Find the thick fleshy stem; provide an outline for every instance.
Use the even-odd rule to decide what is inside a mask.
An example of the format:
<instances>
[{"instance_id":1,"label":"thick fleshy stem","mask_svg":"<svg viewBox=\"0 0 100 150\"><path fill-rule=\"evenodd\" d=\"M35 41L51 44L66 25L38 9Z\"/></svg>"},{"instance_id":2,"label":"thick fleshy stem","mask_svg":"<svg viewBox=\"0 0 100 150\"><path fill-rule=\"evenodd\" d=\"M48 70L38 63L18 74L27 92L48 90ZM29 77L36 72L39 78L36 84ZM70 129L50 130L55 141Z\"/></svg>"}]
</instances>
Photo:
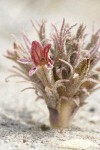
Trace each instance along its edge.
<instances>
[{"instance_id":1,"label":"thick fleshy stem","mask_svg":"<svg viewBox=\"0 0 100 150\"><path fill-rule=\"evenodd\" d=\"M41 66L41 68L40 66L36 72L36 74L46 88L47 85L48 87L52 87L52 83L50 82L49 73L49 72L45 66Z\"/></svg>"}]
</instances>

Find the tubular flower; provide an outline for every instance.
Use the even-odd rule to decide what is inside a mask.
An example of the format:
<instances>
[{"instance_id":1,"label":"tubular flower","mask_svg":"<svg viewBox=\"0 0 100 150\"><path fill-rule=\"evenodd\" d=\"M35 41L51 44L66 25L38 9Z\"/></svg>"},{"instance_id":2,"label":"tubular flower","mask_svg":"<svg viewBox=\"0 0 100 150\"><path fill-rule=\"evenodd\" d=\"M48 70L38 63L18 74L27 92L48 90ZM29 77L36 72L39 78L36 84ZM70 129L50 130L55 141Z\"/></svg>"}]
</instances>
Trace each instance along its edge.
<instances>
[{"instance_id":1,"label":"tubular flower","mask_svg":"<svg viewBox=\"0 0 100 150\"><path fill-rule=\"evenodd\" d=\"M29 76L32 76L36 71L38 67L44 67L44 65L47 69L51 69L53 66L53 62L50 58L48 54L51 47L51 44L48 44L43 47L42 47L40 43L36 41L33 41L31 45L30 52L30 58L26 59L28 58L20 59L19 57L18 62L25 64L32 64L32 66L33 66L29 72Z\"/></svg>"}]
</instances>

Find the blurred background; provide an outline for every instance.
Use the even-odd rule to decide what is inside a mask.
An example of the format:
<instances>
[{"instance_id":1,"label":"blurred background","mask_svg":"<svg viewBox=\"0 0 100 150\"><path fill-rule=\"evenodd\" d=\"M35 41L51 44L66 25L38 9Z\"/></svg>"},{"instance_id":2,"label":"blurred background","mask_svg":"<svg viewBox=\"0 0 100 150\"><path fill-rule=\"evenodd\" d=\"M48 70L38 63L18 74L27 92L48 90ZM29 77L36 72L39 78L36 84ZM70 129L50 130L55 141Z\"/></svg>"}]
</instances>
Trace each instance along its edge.
<instances>
[{"instance_id":1,"label":"blurred background","mask_svg":"<svg viewBox=\"0 0 100 150\"><path fill-rule=\"evenodd\" d=\"M11 46L12 40L11 34L15 34L17 37L21 37L21 32L23 28L26 32L28 34L32 35L32 38L35 38L35 30L34 32L30 21L32 19L34 23L36 20L40 21L38 20L44 19L48 21L49 27L51 24L52 23L61 23L62 19L65 18L67 22L68 22L72 25L75 23L83 23L87 25L87 29L91 34L92 29L92 25L95 24L95 29L98 29L100 24L100 0L0 0L0 49L1 49L0 53L4 53L5 50Z\"/></svg>"},{"instance_id":2,"label":"blurred background","mask_svg":"<svg viewBox=\"0 0 100 150\"><path fill-rule=\"evenodd\" d=\"M30 114L33 115L33 111L39 109L38 113L36 116L37 119L37 115L41 114L42 110L40 109L41 105L38 105L39 101L38 102L33 104L33 100L35 96L32 91L26 91L24 94L19 92L23 88L28 86L22 84L18 84L16 82L15 84L16 80L15 78L13 83L11 80L9 83L5 83L5 78L9 75L9 71L7 70L14 64L8 60L6 60L3 56L8 48L11 48L13 40L13 39L10 34L15 34L20 40L21 36L21 32L23 28L27 34L28 36L29 34L33 41L36 37L36 34L30 22L31 18L32 19L34 23L36 20L40 21L38 20L44 19L48 21L48 23L49 27L52 23L61 23L62 19L65 18L67 22L68 22L72 25L76 23L83 23L87 25L87 31L92 34L92 25L95 24L95 29L98 29L100 26L100 0L0 0L0 111L2 112L2 116L1 119L4 119L4 116L9 117L14 119L19 118L23 116L29 119L30 119ZM93 98L92 96L93 102L89 101L89 105L87 105L91 107L94 106L96 107L97 112L98 116L100 112L100 107L99 94L95 94ZM48 109L44 109L46 113ZM97 102L96 106L95 105L95 101ZM90 108L86 107L84 108L88 109ZM92 117L92 114L90 114L90 117ZM94 98L97 99L94 101ZM32 113L27 113L30 112ZM83 115L84 117L84 112Z\"/></svg>"},{"instance_id":3,"label":"blurred background","mask_svg":"<svg viewBox=\"0 0 100 150\"><path fill-rule=\"evenodd\" d=\"M72 24L75 23L83 23L87 25L89 29L90 28L91 28L93 22L95 22L96 29L98 26L99 28L100 20L100 0L6 0L0 0L0 37L3 39L9 39L9 36L11 33L19 35L19 31L20 31L22 27L24 27L28 29L29 31L28 26L30 23L30 19L34 20L32 21L43 19L41 18L45 19L51 23L51 22L55 23L61 21L65 16L66 21L67 21Z\"/></svg>"}]
</instances>

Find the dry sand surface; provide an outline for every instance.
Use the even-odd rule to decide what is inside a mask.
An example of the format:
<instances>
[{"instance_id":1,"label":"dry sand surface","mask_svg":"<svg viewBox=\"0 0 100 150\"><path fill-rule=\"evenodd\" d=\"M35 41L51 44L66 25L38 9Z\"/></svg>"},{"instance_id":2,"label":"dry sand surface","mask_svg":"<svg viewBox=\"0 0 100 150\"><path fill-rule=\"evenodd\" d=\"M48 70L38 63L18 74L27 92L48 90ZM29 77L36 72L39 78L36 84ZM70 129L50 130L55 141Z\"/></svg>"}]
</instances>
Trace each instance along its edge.
<instances>
[{"instance_id":1,"label":"dry sand surface","mask_svg":"<svg viewBox=\"0 0 100 150\"><path fill-rule=\"evenodd\" d=\"M55 0L55 2L48 0L38 1L40 0L34 1L30 0L22 1L4 0L0 0L0 54L0 114L0 150L61 150L100 150L100 90L97 91L87 99L87 105L80 109L75 117L71 127L63 131L61 134L59 130L49 129L42 125L44 124L49 125L48 116L48 111L45 104L42 100L38 101L35 101L35 96L34 91L30 90L24 92L20 92L21 89L28 86L27 83L16 83L20 79L14 79L9 82L5 83L5 78L10 74L8 70L13 64L13 63L6 59L2 56L5 52L8 47L11 47L12 39L10 36L10 33L14 33L19 37L20 30L23 25L26 31L31 34L31 30L30 27L32 26L27 23L30 18L38 19L43 17L47 19L50 19L49 22L58 20L64 17L72 23L79 22L85 22L88 26L92 26L92 21L96 20L96 27L100 27L100 10L99 12L100 4L100 0L91 0L93 1L87 0L82 1L76 0L71 0L70 2L66 0L62 0L62 2Z\"/></svg>"}]
</instances>

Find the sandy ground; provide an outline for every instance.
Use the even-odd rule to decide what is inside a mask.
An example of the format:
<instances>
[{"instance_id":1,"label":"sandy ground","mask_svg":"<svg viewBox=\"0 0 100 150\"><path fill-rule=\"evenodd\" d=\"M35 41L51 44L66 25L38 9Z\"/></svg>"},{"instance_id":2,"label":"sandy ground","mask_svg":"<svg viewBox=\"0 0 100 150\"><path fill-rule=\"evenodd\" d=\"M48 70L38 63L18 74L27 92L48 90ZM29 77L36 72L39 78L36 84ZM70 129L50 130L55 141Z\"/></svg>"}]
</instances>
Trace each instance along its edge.
<instances>
[{"instance_id":1,"label":"sandy ground","mask_svg":"<svg viewBox=\"0 0 100 150\"><path fill-rule=\"evenodd\" d=\"M14 79L7 83L5 82L5 78L10 74L8 70L13 64L2 56L5 52L7 48L11 47L12 39L9 34L13 33L16 34L19 38L21 29L24 25L25 30L30 34L32 29L28 22L30 18L34 18L34 20L38 19L43 18L49 19L49 23L50 22L55 20L55 22L61 20L64 16L70 23L81 22L85 22L89 26L91 26L93 21L96 20L96 27L99 27L100 23L100 10L99 12L100 4L100 0L92 0L94 1L86 0L82 1L76 0L67 1L62 0L62 2L59 0L51 1L53 0L33 1L32 0L26 1L14 1L10 0L6 1L0 0L0 50L1 48L0 55L0 150L50 150L52 147L52 150L100 150L100 91L96 92L87 99L88 104L81 108L75 117L73 121L72 126L68 129L64 130L61 134L59 130L50 129L44 128L43 124L49 125L48 116L48 112L47 108L45 104L42 100L38 101L34 101L35 97L34 91L29 90L25 92L19 92L24 88L28 86L26 83L22 84L16 83L20 79ZM92 29L88 28L89 32Z\"/></svg>"}]
</instances>

